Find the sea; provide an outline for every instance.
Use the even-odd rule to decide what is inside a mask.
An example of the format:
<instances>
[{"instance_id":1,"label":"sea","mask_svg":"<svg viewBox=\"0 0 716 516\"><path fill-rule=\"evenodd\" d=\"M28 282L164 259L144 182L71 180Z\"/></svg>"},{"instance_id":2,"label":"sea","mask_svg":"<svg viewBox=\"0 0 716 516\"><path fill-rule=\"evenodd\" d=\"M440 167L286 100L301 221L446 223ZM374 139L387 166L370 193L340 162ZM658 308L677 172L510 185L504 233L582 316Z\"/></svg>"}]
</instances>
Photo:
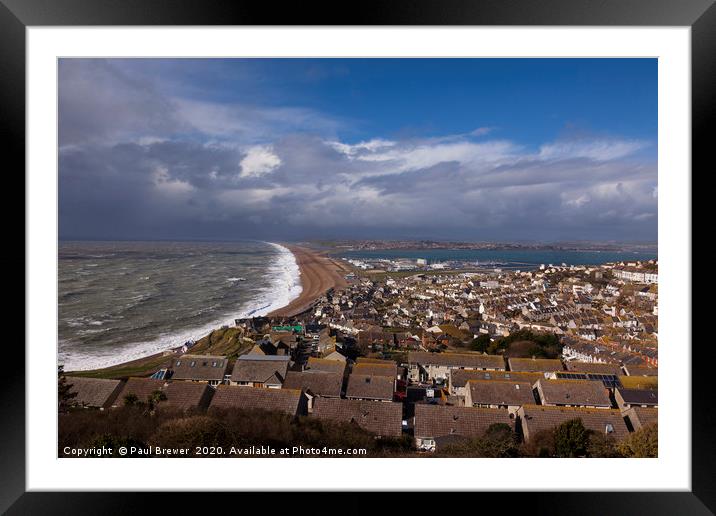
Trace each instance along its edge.
<instances>
[{"instance_id":1,"label":"sea","mask_svg":"<svg viewBox=\"0 0 716 516\"><path fill-rule=\"evenodd\" d=\"M474 263L478 266L499 266L512 269L519 268L526 270L537 268L541 265L559 265L563 263L567 265L597 265L611 262L649 260L657 258L657 251L590 251L574 250L490 249L473 250L469 249L432 249L428 250L410 249L396 249L394 250L360 250L343 252L339 255L346 258L363 259L425 259L428 264L456 261Z\"/></svg>"},{"instance_id":2,"label":"sea","mask_svg":"<svg viewBox=\"0 0 716 516\"><path fill-rule=\"evenodd\" d=\"M64 241L59 243L58 264L58 362L68 371L107 367L179 346L190 340L197 340L222 325L233 325L236 318L264 315L287 304L300 295L301 289L299 269L292 253L286 248L275 243L251 241L235 242L112 242Z\"/></svg>"}]
</instances>

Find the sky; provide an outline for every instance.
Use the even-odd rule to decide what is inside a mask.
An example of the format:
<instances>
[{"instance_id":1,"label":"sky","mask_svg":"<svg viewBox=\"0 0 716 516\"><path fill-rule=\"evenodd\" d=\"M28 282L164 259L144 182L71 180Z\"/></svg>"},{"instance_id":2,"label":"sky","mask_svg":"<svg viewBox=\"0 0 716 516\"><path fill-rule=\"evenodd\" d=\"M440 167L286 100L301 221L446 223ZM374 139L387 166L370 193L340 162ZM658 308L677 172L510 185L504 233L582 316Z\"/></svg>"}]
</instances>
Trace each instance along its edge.
<instances>
[{"instance_id":1,"label":"sky","mask_svg":"<svg viewBox=\"0 0 716 516\"><path fill-rule=\"evenodd\" d=\"M205 240L410 239L553 242L578 240L656 242L657 234L657 59L434 59L61 59L59 63L59 230L61 239L196 239Z\"/></svg>"}]
</instances>

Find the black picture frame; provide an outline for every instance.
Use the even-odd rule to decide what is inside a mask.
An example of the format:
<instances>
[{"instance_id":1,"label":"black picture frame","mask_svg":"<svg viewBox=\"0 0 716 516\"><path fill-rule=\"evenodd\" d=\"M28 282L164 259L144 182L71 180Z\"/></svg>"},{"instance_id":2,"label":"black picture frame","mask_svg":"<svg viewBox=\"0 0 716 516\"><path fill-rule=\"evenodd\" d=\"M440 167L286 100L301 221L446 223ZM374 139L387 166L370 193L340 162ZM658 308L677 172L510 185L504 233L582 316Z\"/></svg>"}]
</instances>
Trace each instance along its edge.
<instances>
[{"instance_id":1,"label":"black picture frame","mask_svg":"<svg viewBox=\"0 0 716 516\"><path fill-rule=\"evenodd\" d=\"M707 173L713 171L713 146L707 136L716 119L713 96L716 86L716 8L713 0L414 0L366 1L351 5L319 1L286 3L279 6L268 2L232 2L215 0L0 0L0 125L5 161L7 168L6 191L25 192L24 182L14 170L25 168L25 29L32 26L143 25L416 25L691 26L692 76L692 168ZM505 509L510 507L524 513L575 514L712 514L716 509L716 448L713 437L715 416L711 409L707 349L692 347L692 492L620 492L484 493L470 495L474 504L478 495L481 507L493 500ZM186 494L158 495L131 493L25 493L25 380L34 374L23 355L17 352L4 372L0 393L2 417L0 448L0 510L13 514L120 514L162 506L167 512L173 505L186 503ZM342 499L341 512L363 512L373 510L375 502L355 492ZM24 231L14 241L14 249L2 258L7 268L18 270L25 264ZM5 220L15 221L20 208L8 202L1 204ZM384 509L406 510L406 498L381 503ZM242 494L242 507L256 506L257 500L247 500L264 494ZM290 508L309 501L306 494L294 494ZM15 299L12 311L24 313L24 306ZM290 490L290 478L276 485ZM7 281L20 285L18 273ZM429 483L416 478L418 484L429 490ZM686 335L681 345L690 345L691 336Z\"/></svg>"}]
</instances>

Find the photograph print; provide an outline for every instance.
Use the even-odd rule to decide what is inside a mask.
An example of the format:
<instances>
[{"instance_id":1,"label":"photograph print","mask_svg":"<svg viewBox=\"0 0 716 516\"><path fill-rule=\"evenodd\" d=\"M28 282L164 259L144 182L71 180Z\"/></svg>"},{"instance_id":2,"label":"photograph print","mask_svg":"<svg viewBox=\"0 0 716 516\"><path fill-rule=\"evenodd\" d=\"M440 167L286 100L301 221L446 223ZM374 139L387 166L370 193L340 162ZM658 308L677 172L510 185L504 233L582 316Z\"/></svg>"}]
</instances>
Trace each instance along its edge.
<instances>
[{"instance_id":1,"label":"photograph print","mask_svg":"<svg viewBox=\"0 0 716 516\"><path fill-rule=\"evenodd\" d=\"M658 308L657 59L625 58L231 58L62 58L58 60L58 299L57 384L58 457L501 458L638 458L658 456Z\"/></svg>"}]
</instances>

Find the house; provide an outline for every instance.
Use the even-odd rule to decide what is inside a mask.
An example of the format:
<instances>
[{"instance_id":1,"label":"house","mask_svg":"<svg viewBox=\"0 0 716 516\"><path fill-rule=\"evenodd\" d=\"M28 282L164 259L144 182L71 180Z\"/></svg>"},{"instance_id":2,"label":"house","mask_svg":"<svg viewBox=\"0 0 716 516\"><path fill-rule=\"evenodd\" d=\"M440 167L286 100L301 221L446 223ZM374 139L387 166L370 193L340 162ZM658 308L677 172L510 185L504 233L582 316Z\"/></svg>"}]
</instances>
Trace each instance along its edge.
<instances>
[{"instance_id":1,"label":"house","mask_svg":"<svg viewBox=\"0 0 716 516\"><path fill-rule=\"evenodd\" d=\"M174 380L183 380L208 383L213 386L223 383L228 367L228 361L225 356L199 355L186 354L181 356L174 361L171 366L173 373L171 378Z\"/></svg>"},{"instance_id":2,"label":"house","mask_svg":"<svg viewBox=\"0 0 716 516\"><path fill-rule=\"evenodd\" d=\"M426 404L415 404L414 433L416 446L419 450L428 451L434 451L439 447L461 439L481 437L491 425L498 423L506 424L514 428L513 422L510 418L508 411L501 409L481 408Z\"/></svg>"},{"instance_id":3,"label":"house","mask_svg":"<svg viewBox=\"0 0 716 516\"><path fill-rule=\"evenodd\" d=\"M395 390L396 379L393 377L357 374L349 375L346 391L346 399L374 400L388 402L392 401Z\"/></svg>"},{"instance_id":4,"label":"house","mask_svg":"<svg viewBox=\"0 0 716 516\"><path fill-rule=\"evenodd\" d=\"M290 349L294 349L297 345L298 340L296 335L290 331L273 331L268 335L268 339L276 348L281 343L286 346Z\"/></svg>"},{"instance_id":5,"label":"house","mask_svg":"<svg viewBox=\"0 0 716 516\"><path fill-rule=\"evenodd\" d=\"M231 383L234 385L280 389L285 379L290 359L288 356L274 355L247 354L238 357L233 369L230 379Z\"/></svg>"},{"instance_id":6,"label":"house","mask_svg":"<svg viewBox=\"0 0 716 516\"><path fill-rule=\"evenodd\" d=\"M545 373L545 377L549 379L566 380L599 381L608 389L613 389L621 386L620 379L619 381L620 376L612 374L589 373L583 372L557 371L552 373Z\"/></svg>"},{"instance_id":7,"label":"house","mask_svg":"<svg viewBox=\"0 0 716 516\"><path fill-rule=\"evenodd\" d=\"M343 355L337 351L333 351L324 357L323 358L327 360L340 361L345 363L348 359Z\"/></svg>"},{"instance_id":8,"label":"house","mask_svg":"<svg viewBox=\"0 0 716 516\"><path fill-rule=\"evenodd\" d=\"M302 372L292 371L288 371L283 386L284 389L292 389L304 391L308 399L308 412L311 413L313 408L315 398L319 397L340 398L341 396L344 375L336 373L308 370Z\"/></svg>"},{"instance_id":9,"label":"house","mask_svg":"<svg viewBox=\"0 0 716 516\"><path fill-rule=\"evenodd\" d=\"M549 372L560 371L564 369L562 362L558 359L523 358L509 358L508 361L509 367L511 371L524 372Z\"/></svg>"},{"instance_id":10,"label":"house","mask_svg":"<svg viewBox=\"0 0 716 516\"><path fill-rule=\"evenodd\" d=\"M311 417L342 423L351 423L379 437L400 437L402 430L402 404L398 403L361 400L356 400L333 398L322 398L315 398Z\"/></svg>"},{"instance_id":11,"label":"house","mask_svg":"<svg viewBox=\"0 0 716 516\"><path fill-rule=\"evenodd\" d=\"M535 388L543 405L552 406L561 406L572 407L576 406L592 408L609 409L611 405L607 390L601 382L585 380L541 380L536 381Z\"/></svg>"},{"instance_id":12,"label":"house","mask_svg":"<svg viewBox=\"0 0 716 516\"><path fill-rule=\"evenodd\" d=\"M599 363L593 362L566 361L566 370L572 372L591 373L596 374L621 375L622 371L620 364Z\"/></svg>"},{"instance_id":13,"label":"house","mask_svg":"<svg viewBox=\"0 0 716 516\"><path fill-rule=\"evenodd\" d=\"M651 408L633 407L622 411L622 414L631 426L634 432L645 426L658 423L658 408Z\"/></svg>"},{"instance_id":14,"label":"house","mask_svg":"<svg viewBox=\"0 0 716 516\"><path fill-rule=\"evenodd\" d=\"M625 365L624 370L628 376L658 376L658 369L656 368L649 367L637 365Z\"/></svg>"},{"instance_id":15,"label":"house","mask_svg":"<svg viewBox=\"0 0 716 516\"><path fill-rule=\"evenodd\" d=\"M504 357L497 355L488 355L476 353L472 354L466 353L442 353L420 352L408 352L408 371L409 379L416 381L435 381L439 383L448 383L451 370L457 369L480 370L505 370Z\"/></svg>"},{"instance_id":16,"label":"house","mask_svg":"<svg viewBox=\"0 0 716 516\"><path fill-rule=\"evenodd\" d=\"M386 376L392 378L398 378L398 370L397 365L394 361L374 360L364 360L358 357L358 361L353 365L352 374L370 375L377 376Z\"/></svg>"},{"instance_id":17,"label":"house","mask_svg":"<svg viewBox=\"0 0 716 516\"><path fill-rule=\"evenodd\" d=\"M342 375L344 374L346 367L346 360L337 360L325 358L319 358L309 357L305 369L308 370L314 370L328 372L338 373Z\"/></svg>"},{"instance_id":18,"label":"house","mask_svg":"<svg viewBox=\"0 0 716 516\"><path fill-rule=\"evenodd\" d=\"M525 442L529 441L537 433L543 431L550 431L565 422L580 418L585 428L602 435L611 436L619 441L629 436L629 431L620 411L615 409L594 409L578 407L561 407L538 405L524 405L518 409L517 414Z\"/></svg>"},{"instance_id":19,"label":"house","mask_svg":"<svg viewBox=\"0 0 716 516\"><path fill-rule=\"evenodd\" d=\"M522 382L526 382L532 385L538 380L545 377L545 373L520 372L504 371L461 370L460 369L451 371L449 382L449 391L451 395L465 396L465 389L468 381L473 380L502 380Z\"/></svg>"},{"instance_id":20,"label":"house","mask_svg":"<svg viewBox=\"0 0 716 516\"><path fill-rule=\"evenodd\" d=\"M168 382L162 380L150 378L132 378L128 379L113 404L114 407L125 405L127 396L134 395L138 403L147 403L149 399L157 390L165 395L166 399L159 401L155 407L160 408L170 408L183 411L192 410L203 410L207 408L214 390L208 383L176 381Z\"/></svg>"},{"instance_id":21,"label":"house","mask_svg":"<svg viewBox=\"0 0 716 516\"><path fill-rule=\"evenodd\" d=\"M210 403L214 390L208 383L182 382L172 382L167 384L163 390L167 399L159 403L159 407L167 407L177 409L183 411L202 411L207 409Z\"/></svg>"},{"instance_id":22,"label":"house","mask_svg":"<svg viewBox=\"0 0 716 516\"><path fill-rule=\"evenodd\" d=\"M74 405L92 408L97 408L102 410L111 406L117 397L123 386L123 382L119 380L115 380L94 378L74 377L66 376L66 383L70 386L69 392L77 395L69 401Z\"/></svg>"},{"instance_id":23,"label":"house","mask_svg":"<svg viewBox=\"0 0 716 516\"><path fill-rule=\"evenodd\" d=\"M302 391L295 389L272 389L250 388L234 385L219 385L210 403L209 410L214 411L220 410L253 409L282 412L294 416L307 414L307 398Z\"/></svg>"},{"instance_id":24,"label":"house","mask_svg":"<svg viewBox=\"0 0 716 516\"><path fill-rule=\"evenodd\" d=\"M465 392L465 407L497 408L506 409L512 417L519 407L525 404L533 404L536 402L531 383L527 382L508 381L500 380L469 380Z\"/></svg>"},{"instance_id":25,"label":"house","mask_svg":"<svg viewBox=\"0 0 716 516\"><path fill-rule=\"evenodd\" d=\"M640 389L653 390L658 389L658 376L618 376L620 386L627 389Z\"/></svg>"},{"instance_id":26,"label":"house","mask_svg":"<svg viewBox=\"0 0 716 516\"><path fill-rule=\"evenodd\" d=\"M633 407L650 408L658 408L658 391L654 390L617 388L614 394L615 399L619 408L625 410Z\"/></svg>"}]
</instances>

